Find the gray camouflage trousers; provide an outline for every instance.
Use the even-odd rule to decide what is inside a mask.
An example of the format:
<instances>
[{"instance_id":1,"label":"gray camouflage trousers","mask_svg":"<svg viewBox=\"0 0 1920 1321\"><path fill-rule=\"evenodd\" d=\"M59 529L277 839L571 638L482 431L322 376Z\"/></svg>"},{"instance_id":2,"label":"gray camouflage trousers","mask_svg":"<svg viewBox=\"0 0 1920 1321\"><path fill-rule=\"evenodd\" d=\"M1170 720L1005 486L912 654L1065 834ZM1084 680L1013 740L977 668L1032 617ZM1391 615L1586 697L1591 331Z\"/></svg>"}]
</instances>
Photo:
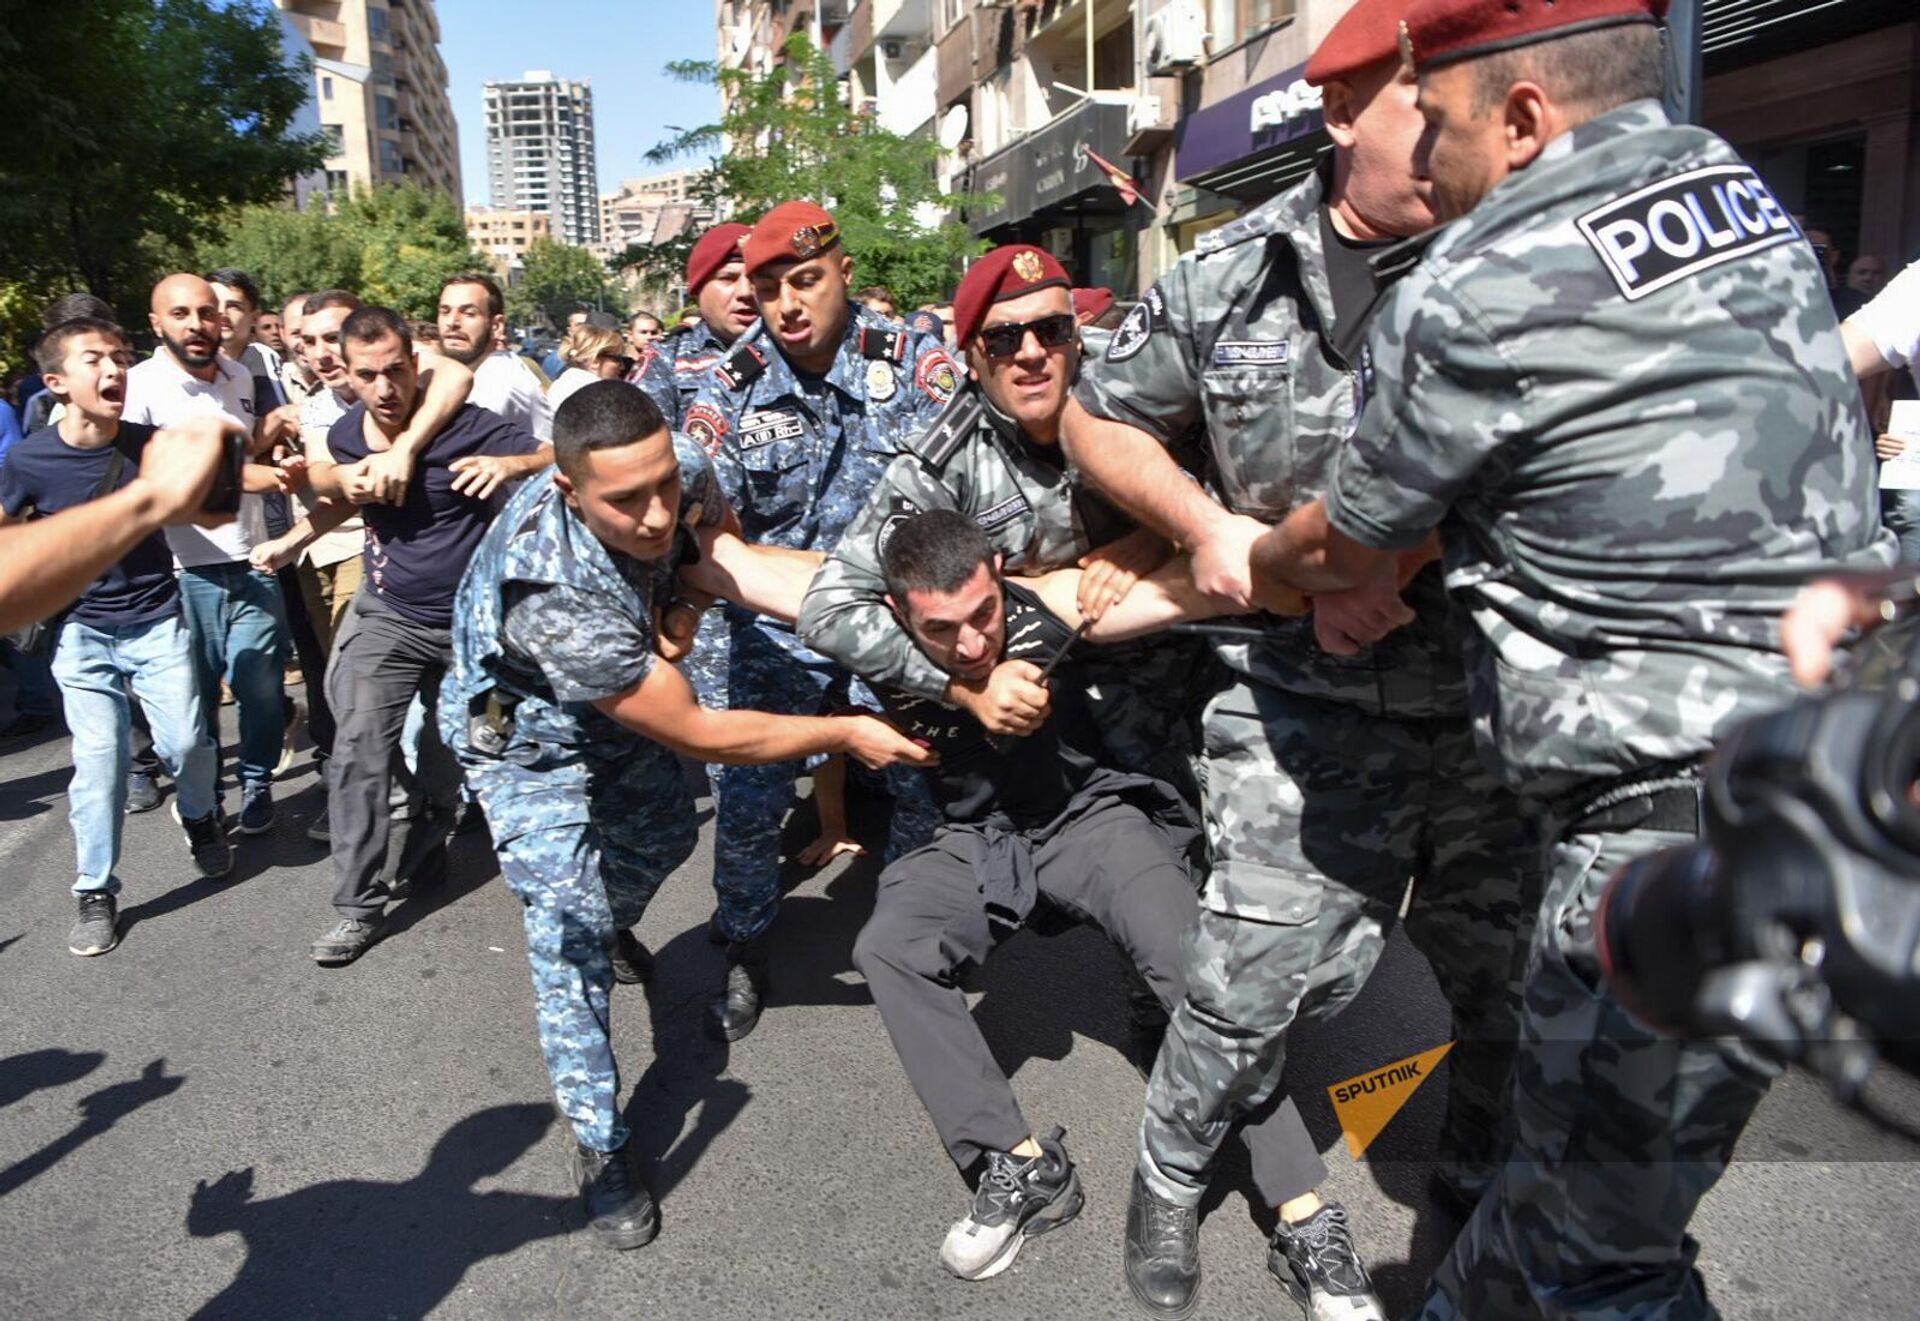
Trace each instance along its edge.
<instances>
[{"instance_id":1,"label":"gray camouflage trousers","mask_svg":"<svg viewBox=\"0 0 1920 1321\"><path fill-rule=\"evenodd\" d=\"M1428 959L1451 1009L1455 1036L1440 1154L1442 1175L1471 1198L1491 1179L1501 1151L1502 1101L1517 1028L1521 974L1543 883L1534 831L1520 803L1480 762L1465 718L1418 720L1371 715L1354 706L1308 698L1243 679L1207 703L1200 773L1212 866L1198 921L1186 935L1186 987L1150 1080L1140 1135L1140 1174L1160 1198L1197 1205L1219 1147L1234 1125L1273 1096L1284 1068L1286 1032L1296 1019L1328 1018L1353 1000L1376 964L1412 879L1407 935ZM1355 1060L1355 1073L1382 1061Z\"/></svg>"},{"instance_id":2,"label":"gray camouflage trousers","mask_svg":"<svg viewBox=\"0 0 1920 1321\"><path fill-rule=\"evenodd\" d=\"M1742 1131L1778 1069L1736 1042L1664 1038L1639 1025L1607 994L1599 978L1593 938L1593 912L1608 877L1633 857L1690 841L1688 834L1641 829L1607 833L1565 832L1549 844L1550 880L1529 962L1521 1036L1512 1074L1512 1151L1436 1274L1419 1321L1477 1320L1698 1321L1719 1317L1692 1265L1698 1246L1686 1232L1694 1209L1724 1170Z\"/></svg>"}]
</instances>

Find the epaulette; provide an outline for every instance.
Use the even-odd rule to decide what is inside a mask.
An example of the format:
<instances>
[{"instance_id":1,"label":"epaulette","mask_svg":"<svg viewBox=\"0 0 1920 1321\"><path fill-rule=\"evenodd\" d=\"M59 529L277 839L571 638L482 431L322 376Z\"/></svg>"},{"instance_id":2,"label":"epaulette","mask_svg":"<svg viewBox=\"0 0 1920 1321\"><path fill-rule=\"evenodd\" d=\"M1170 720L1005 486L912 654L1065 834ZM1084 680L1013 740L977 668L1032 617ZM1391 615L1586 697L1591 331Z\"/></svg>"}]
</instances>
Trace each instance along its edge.
<instances>
[{"instance_id":1,"label":"epaulette","mask_svg":"<svg viewBox=\"0 0 1920 1321\"><path fill-rule=\"evenodd\" d=\"M927 428L906 440L903 446L934 468L943 467L966 442L981 421L983 408L975 390L969 387L961 389Z\"/></svg>"},{"instance_id":2,"label":"epaulette","mask_svg":"<svg viewBox=\"0 0 1920 1321\"><path fill-rule=\"evenodd\" d=\"M730 390L739 391L756 379L766 370L768 363L766 356L751 343L740 343L714 369L716 377Z\"/></svg>"},{"instance_id":3,"label":"epaulette","mask_svg":"<svg viewBox=\"0 0 1920 1321\"><path fill-rule=\"evenodd\" d=\"M1368 263L1377 287L1383 288L1393 283L1419 263L1440 231L1439 227L1391 244L1373 253Z\"/></svg>"},{"instance_id":4,"label":"epaulette","mask_svg":"<svg viewBox=\"0 0 1920 1321\"><path fill-rule=\"evenodd\" d=\"M897 363L904 362L909 343L909 332L903 328L889 328L863 325L858 334L858 346L860 354L866 359L889 360Z\"/></svg>"}]
</instances>

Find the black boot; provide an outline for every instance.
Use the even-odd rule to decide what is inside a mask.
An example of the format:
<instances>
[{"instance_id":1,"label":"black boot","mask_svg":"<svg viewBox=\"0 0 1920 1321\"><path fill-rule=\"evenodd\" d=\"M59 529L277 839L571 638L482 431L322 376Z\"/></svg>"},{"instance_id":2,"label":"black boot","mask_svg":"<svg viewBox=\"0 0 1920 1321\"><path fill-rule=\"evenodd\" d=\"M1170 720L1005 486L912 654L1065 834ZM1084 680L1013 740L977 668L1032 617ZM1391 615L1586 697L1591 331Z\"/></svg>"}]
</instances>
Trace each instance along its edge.
<instances>
[{"instance_id":1,"label":"black boot","mask_svg":"<svg viewBox=\"0 0 1920 1321\"><path fill-rule=\"evenodd\" d=\"M747 941L729 943L727 947L727 970L721 994L710 1004L708 1021L711 1032L727 1042L741 1040L754 1029L760 1015L767 985L768 937L763 933Z\"/></svg>"},{"instance_id":2,"label":"black boot","mask_svg":"<svg viewBox=\"0 0 1920 1321\"><path fill-rule=\"evenodd\" d=\"M1160 1199L1148 1188L1137 1171L1133 1179L1127 1218L1124 1258L1126 1279L1136 1300L1149 1315L1176 1321L1191 1315L1198 1304L1201 1272L1198 1250L1198 1210Z\"/></svg>"},{"instance_id":3,"label":"black boot","mask_svg":"<svg viewBox=\"0 0 1920 1321\"><path fill-rule=\"evenodd\" d=\"M580 1186L591 1227L604 1242L620 1251L634 1249L649 1243L659 1231L657 1212L651 1196L631 1164L630 1143L613 1152L602 1152L575 1144L572 1170Z\"/></svg>"},{"instance_id":4,"label":"black boot","mask_svg":"<svg viewBox=\"0 0 1920 1321\"><path fill-rule=\"evenodd\" d=\"M634 934L630 928L616 931L614 941L608 952L615 981L622 984L643 984L651 981L655 966L654 956Z\"/></svg>"}]
</instances>

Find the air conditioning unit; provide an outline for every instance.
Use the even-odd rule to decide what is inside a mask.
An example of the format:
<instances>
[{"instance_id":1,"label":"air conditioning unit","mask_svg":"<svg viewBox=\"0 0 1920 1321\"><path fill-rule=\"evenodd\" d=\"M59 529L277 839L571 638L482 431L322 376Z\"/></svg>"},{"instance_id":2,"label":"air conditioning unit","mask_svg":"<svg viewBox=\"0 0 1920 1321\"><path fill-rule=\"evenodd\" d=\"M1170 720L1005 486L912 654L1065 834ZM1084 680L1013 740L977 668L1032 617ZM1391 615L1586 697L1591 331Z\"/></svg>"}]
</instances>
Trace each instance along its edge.
<instances>
[{"instance_id":1,"label":"air conditioning unit","mask_svg":"<svg viewBox=\"0 0 1920 1321\"><path fill-rule=\"evenodd\" d=\"M1127 131L1130 136L1171 128L1166 116L1162 100L1156 96L1146 96L1133 99L1127 103Z\"/></svg>"},{"instance_id":2,"label":"air conditioning unit","mask_svg":"<svg viewBox=\"0 0 1920 1321\"><path fill-rule=\"evenodd\" d=\"M1200 0L1172 0L1166 6L1148 19L1146 39L1147 73L1154 76L1176 73L1196 67L1205 60L1208 34L1205 11Z\"/></svg>"}]
</instances>

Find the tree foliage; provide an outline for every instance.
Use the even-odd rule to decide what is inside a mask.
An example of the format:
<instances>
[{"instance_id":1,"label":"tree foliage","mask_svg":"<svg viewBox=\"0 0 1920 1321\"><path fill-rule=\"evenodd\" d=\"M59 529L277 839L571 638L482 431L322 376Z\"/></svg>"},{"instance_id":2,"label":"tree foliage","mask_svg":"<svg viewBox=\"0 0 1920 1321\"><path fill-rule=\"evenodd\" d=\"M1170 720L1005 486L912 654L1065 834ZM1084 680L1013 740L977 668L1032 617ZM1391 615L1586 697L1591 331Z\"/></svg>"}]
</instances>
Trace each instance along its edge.
<instances>
[{"instance_id":1,"label":"tree foliage","mask_svg":"<svg viewBox=\"0 0 1920 1321\"><path fill-rule=\"evenodd\" d=\"M799 31L787 41L785 63L762 76L701 61L670 63L668 72L681 80L717 85L726 107L718 122L679 132L647 154L648 162L663 165L683 156L706 155L710 163L694 194L724 212L750 220L784 200L811 199L832 210L856 267L856 282L887 284L907 307L944 298L958 278L963 261L987 248L963 225L946 220L924 223L928 217L948 215L960 200L939 190L935 169L941 149L930 139L895 135L846 103L829 57ZM684 261L691 236L667 244L633 247L618 262L651 266Z\"/></svg>"},{"instance_id":2,"label":"tree foliage","mask_svg":"<svg viewBox=\"0 0 1920 1321\"><path fill-rule=\"evenodd\" d=\"M309 94L310 69L287 61L274 8L263 0L88 0L15 13L0 28L0 122L6 125L7 148L0 155L0 271L49 293L81 285L128 312L141 311L156 267L170 252L190 250L239 206L271 201L299 174L318 167L325 153L320 136L290 136L289 127Z\"/></svg>"},{"instance_id":3,"label":"tree foliage","mask_svg":"<svg viewBox=\"0 0 1920 1321\"><path fill-rule=\"evenodd\" d=\"M620 309L623 305L619 295L608 287L606 272L600 261L585 249L543 238L535 240L523 257L524 276L508 290L508 315L511 325L549 324L557 328L564 327L569 313L584 309Z\"/></svg>"},{"instance_id":4,"label":"tree foliage","mask_svg":"<svg viewBox=\"0 0 1920 1321\"><path fill-rule=\"evenodd\" d=\"M485 269L484 259L471 249L461 214L449 196L408 183L357 191L330 212L317 202L302 213L285 204L244 208L221 237L201 248L200 266L234 265L251 273L267 301L275 304L295 294L342 286L411 318L433 319L439 290L447 279L468 269Z\"/></svg>"}]
</instances>

